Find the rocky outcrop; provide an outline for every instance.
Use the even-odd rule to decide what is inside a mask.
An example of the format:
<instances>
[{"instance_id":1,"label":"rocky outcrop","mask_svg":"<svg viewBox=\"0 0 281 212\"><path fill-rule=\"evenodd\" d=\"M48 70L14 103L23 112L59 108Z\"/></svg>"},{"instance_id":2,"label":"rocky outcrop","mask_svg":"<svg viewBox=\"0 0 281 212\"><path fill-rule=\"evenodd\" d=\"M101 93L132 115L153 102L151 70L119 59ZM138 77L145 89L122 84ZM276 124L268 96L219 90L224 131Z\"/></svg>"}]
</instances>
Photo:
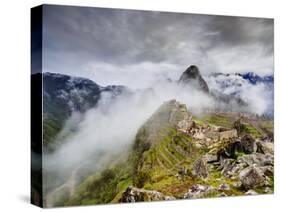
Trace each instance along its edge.
<instances>
[{"instance_id":1,"label":"rocky outcrop","mask_svg":"<svg viewBox=\"0 0 281 212\"><path fill-rule=\"evenodd\" d=\"M205 154L203 157L203 158L207 163L211 163L219 161L218 160L217 155L211 154Z\"/></svg>"},{"instance_id":2,"label":"rocky outcrop","mask_svg":"<svg viewBox=\"0 0 281 212\"><path fill-rule=\"evenodd\" d=\"M222 148L218 150L217 154L217 158L220 160L231 158L232 159L236 159L237 154L242 151L242 149L241 144L239 140L236 140L232 141L232 140L227 143Z\"/></svg>"},{"instance_id":3,"label":"rocky outcrop","mask_svg":"<svg viewBox=\"0 0 281 212\"><path fill-rule=\"evenodd\" d=\"M263 186L265 183L265 177L261 169L255 166L250 166L241 171L239 175L239 178L242 183L243 187L247 189L251 189L256 187Z\"/></svg>"},{"instance_id":4,"label":"rocky outcrop","mask_svg":"<svg viewBox=\"0 0 281 212\"><path fill-rule=\"evenodd\" d=\"M246 192L245 191L245 195L257 195L258 193L251 189Z\"/></svg>"},{"instance_id":5,"label":"rocky outcrop","mask_svg":"<svg viewBox=\"0 0 281 212\"><path fill-rule=\"evenodd\" d=\"M256 142L257 147L257 151L258 153L267 154L273 154L274 152L274 144L271 142L257 141L259 142Z\"/></svg>"},{"instance_id":6,"label":"rocky outcrop","mask_svg":"<svg viewBox=\"0 0 281 212\"><path fill-rule=\"evenodd\" d=\"M253 153L255 154L244 155L238 158L237 161L239 163L243 163L249 166L255 165L260 167L267 166L273 166L274 162L274 158L273 155L269 154Z\"/></svg>"},{"instance_id":7,"label":"rocky outcrop","mask_svg":"<svg viewBox=\"0 0 281 212\"><path fill-rule=\"evenodd\" d=\"M219 140L221 140L235 138L237 137L237 130L235 129L231 129L233 130L228 130L220 132L219 133Z\"/></svg>"},{"instance_id":8,"label":"rocky outcrop","mask_svg":"<svg viewBox=\"0 0 281 212\"><path fill-rule=\"evenodd\" d=\"M216 192L216 190L215 188L211 186L207 186L198 184L194 184L196 185L192 185L189 189L188 192L183 195L183 198L186 199L193 199L205 197L209 195L211 195Z\"/></svg>"},{"instance_id":9,"label":"rocky outcrop","mask_svg":"<svg viewBox=\"0 0 281 212\"><path fill-rule=\"evenodd\" d=\"M207 163L205 159L203 158L196 160L193 166L192 173L192 175L196 177L207 178L209 174L208 169Z\"/></svg>"},{"instance_id":10,"label":"rocky outcrop","mask_svg":"<svg viewBox=\"0 0 281 212\"><path fill-rule=\"evenodd\" d=\"M235 178L239 172L247 166L246 164L241 163L237 163L235 159L225 159L220 162L220 169L222 169L221 173L226 177L229 178Z\"/></svg>"},{"instance_id":11,"label":"rocky outcrop","mask_svg":"<svg viewBox=\"0 0 281 212\"><path fill-rule=\"evenodd\" d=\"M252 138L249 133L242 137L238 135L237 129L231 128L231 123L235 114L222 114L220 118L213 114L213 122L204 117L198 117L188 112L186 106L174 100L171 100L164 103L153 115L147 122L144 127L144 131L138 137L137 141L149 141L152 145L144 150L140 158L138 166L136 168L136 175L145 172L150 174L148 179L143 184L139 185L133 182L134 187L129 187L122 195L120 201L125 202L150 201L180 198L193 198L216 197L239 195L245 194L247 190L252 190L258 193L272 193L273 189L274 174L273 165L273 142L266 142L259 138ZM141 189L142 187L147 188L155 188L153 183L157 183L158 191ZM230 125L226 124L219 125L229 119ZM175 197L167 196L171 194Z\"/></svg>"},{"instance_id":12,"label":"rocky outcrop","mask_svg":"<svg viewBox=\"0 0 281 212\"><path fill-rule=\"evenodd\" d=\"M226 183L224 183L218 186L218 191L229 191L231 189L229 185Z\"/></svg>"},{"instance_id":13,"label":"rocky outcrop","mask_svg":"<svg viewBox=\"0 0 281 212\"><path fill-rule=\"evenodd\" d=\"M255 140L251 135L246 135L241 139L241 143L243 150L246 154L250 154L256 152L257 148Z\"/></svg>"},{"instance_id":14,"label":"rocky outcrop","mask_svg":"<svg viewBox=\"0 0 281 212\"><path fill-rule=\"evenodd\" d=\"M141 189L135 187L129 186L123 193L121 198L120 198L119 202L136 202L151 201L170 200L175 200L175 197L171 196L166 196L163 194L159 192L153 190L149 190Z\"/></svg>"}]
</instances>

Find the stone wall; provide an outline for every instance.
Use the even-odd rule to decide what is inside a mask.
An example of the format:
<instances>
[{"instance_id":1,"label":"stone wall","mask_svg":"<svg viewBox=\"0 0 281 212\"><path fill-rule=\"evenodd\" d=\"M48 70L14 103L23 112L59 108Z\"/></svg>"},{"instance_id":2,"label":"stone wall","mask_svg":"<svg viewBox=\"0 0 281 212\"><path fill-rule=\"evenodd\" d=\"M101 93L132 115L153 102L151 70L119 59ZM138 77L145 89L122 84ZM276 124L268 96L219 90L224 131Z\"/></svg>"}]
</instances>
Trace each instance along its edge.
<instances>
[{"instance_id":1,"label":"stone wall","mask_svg":"<svg viewBox=\"0 0 281 212\"><path fill-rule=\"evenodd\" d=\"M237 130L235 129L230 130L221 132L219 132L219 140L234 138L238 136L237 134Z\"/></svg>"}]
</instances>

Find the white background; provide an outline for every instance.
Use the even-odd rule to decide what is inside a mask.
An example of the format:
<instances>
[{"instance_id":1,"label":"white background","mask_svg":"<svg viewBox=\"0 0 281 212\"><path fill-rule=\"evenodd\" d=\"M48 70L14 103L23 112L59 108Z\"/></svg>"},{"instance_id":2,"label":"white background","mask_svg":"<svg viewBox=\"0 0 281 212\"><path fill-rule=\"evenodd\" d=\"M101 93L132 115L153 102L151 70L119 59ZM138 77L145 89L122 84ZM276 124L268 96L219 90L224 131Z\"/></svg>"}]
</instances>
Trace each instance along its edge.
<instances>
[{"instance_id":1,"label":"white background","mask_svg":"<svg viewBox=\"0 0 281 212\"><path fill-rule=\"evenodd\" d=\"M150 10L190 12L195 13L245 16L270 17L275 19L275 194L258 196L193 200L131 204L99 206L77 207L58 209L51 209L55 211L125 211L145 211L149 210L158 211L201 211L205 210L212 211L247 211L251 210L260 211L276 211L281 208L281 201L280 178L281 171L280 150L281 139L279 139L280 131L280 95L280 85L281 23L281 5L278 5L280 0L165 0L67 0L48 0L44 1L28 0L2 0L0 7L0 48L1 52L0 65L0 140L0 211L37 211L41 209L29 204L30 178L30 101L29 91L30 87L29 83L30 71L30 8L37 5L45 3L122 8L126 8Z\"/></svg>"}]
</instances>

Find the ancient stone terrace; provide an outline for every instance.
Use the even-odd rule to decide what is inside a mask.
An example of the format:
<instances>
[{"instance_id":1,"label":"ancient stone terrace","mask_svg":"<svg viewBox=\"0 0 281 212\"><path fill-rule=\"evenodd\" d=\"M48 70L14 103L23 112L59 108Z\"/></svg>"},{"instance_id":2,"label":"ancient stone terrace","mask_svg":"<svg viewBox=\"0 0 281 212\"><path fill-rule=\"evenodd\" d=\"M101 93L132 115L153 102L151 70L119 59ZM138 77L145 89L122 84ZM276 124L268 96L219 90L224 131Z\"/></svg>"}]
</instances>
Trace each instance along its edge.
<instances>
[{"instance_id":1,"label":"ancient stone terrace","mask_svg":"<svg viewBox=\"0 0 281 212\"><path fill-rule=\"evenodd\" d=\"M192 121L192 117L189 117L189 119L185 119L179 122L177 126L178 131L182 132L188 135L197 140L204 140L208 142L213 142L230 139L233 138L238 137L236 129L228 129L216 126L211 126L207 124L200 125L195 123L196 122Z\"/></svg>"}]
</instances>

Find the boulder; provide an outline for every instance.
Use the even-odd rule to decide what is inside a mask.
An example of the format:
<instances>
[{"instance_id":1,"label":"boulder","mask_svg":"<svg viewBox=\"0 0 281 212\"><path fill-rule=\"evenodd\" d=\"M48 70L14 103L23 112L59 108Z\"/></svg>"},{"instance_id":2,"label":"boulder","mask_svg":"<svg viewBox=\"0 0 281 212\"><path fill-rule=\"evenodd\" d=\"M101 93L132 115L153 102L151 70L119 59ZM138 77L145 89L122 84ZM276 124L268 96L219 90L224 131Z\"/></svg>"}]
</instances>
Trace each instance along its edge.
<instances>
[{"instance_id":1,"label":"boulder","mask_svg":"<svg viewBox=\"0 0 281 212\"><path fill-rule=\"evenodd\" d=\"M237 137L237 130L235 129L231 129L233 130L230 130L219 132L219 140L224 140L225 138L225 140Z\"/></svg>"},{"instance_id":2,"label":"boulder","mask_svg":"<svg viewBox=\"0 0 281 212\"><path fill-rule=\"evenodd\" d=\"M219 161L218 160L218 159L217 155L213 154L205 154L203 157L203 161L204 159L207 163L211 163Z\"/></svg>"},{"instance_id":3,"label":"boulder","mask_svg":"<svg viewBox=\"0 0 281 212\"><path fill-rule=\"evenodd\" d=\"M196 160L193 166L192 173L192 175L196 177L207 178L209 174L208 169L207 163L205 159L203 158Z\"/></svg>"},{"instance_id":4,"label":"boulder","mask_svg":"<svg viewBox=\"0 0 281 212\"><path fill-rule=\"evenodd\" d=\"M129 186L122 195L119 201L120 202L136 202L151 201L170 200L175 200L175 197L171 196L167 196L157 191L151 190L140 189L135 187Z\"/></svg>"},{"instance_id":5,"label":"boulder","mask_svg":"<svg viewBox=\"0 0 281 212\"><path fill-rule=\"evenodd\" d=\"M256 187L263 186L265 183L265 178L263 173L262 170L255 166L249 166L240 172L239 177L240 180L245 189L251 189Z\"/></svg>"},{"instance_id":6,"label":"boulder","mask_svg":"<svg viewBox=\"0 0 281 212\"><path fill-rule=\"evenodd\" d=\"M244 163L248 165L249 166L254 165L254 164L260 167L265 166L273 166L274 164L274 156L270 154L252 153L254 154L244 155L238 158L238 163Z\"/></svg>"},{"instance_id":7,"label":"boulder","mask_svg":"<svg viewBox=\"0 0 281 212\"><path fill-rule=\"evenodd\" d=\"M241 145L243 150L246 154L250 154L256 152L257 148L257 146L254 138L250 135L245 135L241 140Z\"/></svg>"},{"instance_id":8,"label":"boulder","mask_svg":"<svg viewBox=\"0 0 281 212\"><path fill-rule=\"evenodd\" d=\"M191 120L187 120L185 119L183 120L178 122L177 127L179 129L187 130L194 126L195 124L195 122Z\"/></svg>"},{"instance_id":9,"label":"boulder","mask_svg":"<svg viewBox=\"0 0 281 212\"><path fill-rule=\"evenodd\" d=\"M246 164L240 163L236 163L236 160L232 159L224 159L226 160L222 160L220 164L220 168L222 169L222 174L226 177L231 178L235 177L238 173L246 167Z\"/></svg>"},{"instance_id":10,"label":"boulder","mask_svg":"<svg viewBox=\"0 0 281 212\"><path fill-rule=\"evenodd\" d=\"M219 151L218 149L217 156L219 160L228 158L236 159L237 155L237 153L242 151L241 142L238 140L234 141L232 141L228 143L222 148Z\"/></svg>"},{"instance_id":11,"label":"boulder","mask_svg":"<svg viewBox=\"0 0 281 212\"><path fill-rule=\"evenodd\" d=\"M217 189L219 190L217 191L226 191L230 190L230 186L226 183L222 183L224 184L219 185Z\"/></svg>"},{"instance_id":12,"label":"boulder","mask_svg":"<svg viewBox=\"0 0 281 212\"><path fill-rule=\"evenodd\" d=\"M256 143L257 147L257 151L258 153L267 154L274 154L274 144L270 142L267 142L259 141Z\"/></svg>"},{"instance_id":13,"label":"boulder","mask_svg":"<svg viewBox=\"0 0 281 212\"><path fill-rule=\"evenodd\" d=\"M264 175L269 176L271 176L271 178L274 174L274 167L272 166L264 166L259 168L263 171Z\"/></svg>"},{"instance_id":14,"label":"boulder","mask_svg":"<svg viewBox=\"0 0 281 212\"><path fill-rule=\"evenodd\" d=\"M192 185L189 189L188 192L184 194L183 198L185 199L189 199L200 198L205 197L212 194L216 192L216 188L215 190L212 186L206 186L198 184L194 184L196 185Z\"/></svg>"},{"instance_id":15,"label":"boulder","mask_svg":"<svg viewBox=\"0 0 281 212\"><path fill-rule=\"evenodd\" d=\"M245 191L245 195L257 195L258 193L251 189L246 192Z\"/></svg>"}]
</instances>

